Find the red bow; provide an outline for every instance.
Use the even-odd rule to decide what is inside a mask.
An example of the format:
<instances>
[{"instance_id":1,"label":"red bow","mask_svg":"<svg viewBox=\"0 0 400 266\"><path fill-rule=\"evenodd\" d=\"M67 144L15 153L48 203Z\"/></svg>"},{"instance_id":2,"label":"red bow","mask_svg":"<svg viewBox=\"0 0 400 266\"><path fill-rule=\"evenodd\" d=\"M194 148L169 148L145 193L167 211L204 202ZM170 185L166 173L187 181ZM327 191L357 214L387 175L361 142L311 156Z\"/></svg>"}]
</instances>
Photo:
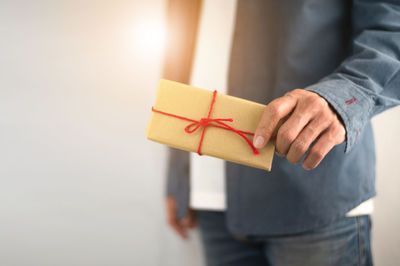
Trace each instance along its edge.
<instances>
[{"instance_id":1,"label":"red bow","mask_svg":"<svg viewBox=\"0 0 400 266\"><path fill-rule=\"evenodd\" d=\"M198 128L203 127L202 135L201 136L198 147L197 152L200 155L202 155L200 151L206 129L209 126L217 127L223 129L232 131L236 133L242 137L248 144L251 148L254 154L257 155L260 153L255 148L250 141L244 134L254 135L254 133L238 130L230 126L222 121L230 122L234 122L232 118L210 118L211 113L215 102L217 92L216 89L213 93L213 97L208 114L208 116L199 120L195 120L185 117L157 110L153 106L151 111L155 112L185 120L193 122L184 128L185 132L190 133L188 134L195 132ZM193 130L190 128L194 126Z\"/></svg>"}]
</instances>

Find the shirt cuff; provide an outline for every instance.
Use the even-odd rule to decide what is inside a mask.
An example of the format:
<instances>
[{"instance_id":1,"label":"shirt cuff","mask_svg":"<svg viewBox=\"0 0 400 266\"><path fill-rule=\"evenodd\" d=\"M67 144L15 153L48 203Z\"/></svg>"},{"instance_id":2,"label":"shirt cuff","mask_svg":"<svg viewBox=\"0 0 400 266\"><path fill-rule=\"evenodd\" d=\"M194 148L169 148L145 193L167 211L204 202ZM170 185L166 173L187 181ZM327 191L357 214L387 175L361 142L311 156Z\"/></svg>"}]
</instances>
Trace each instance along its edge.
<instances>
[{"instance_id":1,"label":"shirt cuff","mask_svg":"<svg viewBox=\"0 0 400 266\"><path fill-rule=\"evenodd\" d=\"M373 105L372 97L370 97L357 86L353 83L347 80L339 79L328 79L304 88L306 90L314 92L326 99L343 121L346 132L346 144L345 153L348 153L356 142L361 131L369 120Z\"/></svg>"}]
</instances>

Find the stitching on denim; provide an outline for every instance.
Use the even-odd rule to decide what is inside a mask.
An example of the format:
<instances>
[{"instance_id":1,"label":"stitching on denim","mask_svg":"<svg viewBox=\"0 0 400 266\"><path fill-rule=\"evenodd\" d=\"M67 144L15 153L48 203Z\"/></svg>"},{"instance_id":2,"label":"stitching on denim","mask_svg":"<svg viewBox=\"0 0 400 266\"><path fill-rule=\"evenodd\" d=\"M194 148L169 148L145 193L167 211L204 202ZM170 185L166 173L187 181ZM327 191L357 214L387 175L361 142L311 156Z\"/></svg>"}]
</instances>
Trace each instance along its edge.
<instances>
[{"instance_id":1,"label":"stitching on denim","mask_svg":"<svg viewBox=\"0 0 400 266\"><path fill-rule=\"evenodd\" d=\"M356 103L356 98L352 97L354 98L348 99L350 100L345 101L346 105L350 105L354 103L355 101Z\"/></svg>"},{"instance_id":2,"label":"stitching on denim","mask_svg":"<svg viewBox=\"0 0 400 266\"><path fill-rule=\"evenodd\" d=\"M368 106L368 117L371 117L371 114L373 109L376 96L374 93L368 90L367 91L361 86L344 76L340 74L339 73L339 77L343 78L341 80L335 79L338 83L343 82L345 87L347 85L356 91L356 93L361 97L357 97L360 98L365 99L365 101L370 103ZM333 88L335 87L330 85L332 84L327 84L329 88Z\"/></svg>"},{"instance_id":3,"label":"stitching on denim","mask_svg":"<svg viewBox=\"0 0 400 266\"><path fill-rule=\"evenodd\" d=\"M321 87L311 88L307 90L317 93L324 97L329 101L331 101L336 104L334 106L342 117L343 121L352 128L354 127L344 108L343 108L335 98L335 94L332 93L328 90L334 88L334 86L332 86L328 83L320 86ZM353 89L354 89L354 93L358 96L356 97L363 99L368 104L367 117L371 117L371 115L373 108L373 101L363 94L368 94L368 92L364 92L363 90L359 88L357 84L355 84L350 81L350 84L343 84L348 86ZM357 137L354 133L348 132L346 127L346 132L347 140L346 147L345 151L348 152L355 143ZM320 89L324 86L329 89L327 90ZM366 121L364 118L363 124L365 125Z\"/></svg>"},{"instance_id":4,"label":"stitching on denim","mask_svg":"<svg viewBox=\"0 0 400 266\"><path fill-rule=\"evenodd\" d=\"M363 252L362 235L361 225L360 218L361 220L360 216L357 216L358 232L358 238L359 254L359 265L362 266L362 258Z\"/></svg>"}]
</instances>

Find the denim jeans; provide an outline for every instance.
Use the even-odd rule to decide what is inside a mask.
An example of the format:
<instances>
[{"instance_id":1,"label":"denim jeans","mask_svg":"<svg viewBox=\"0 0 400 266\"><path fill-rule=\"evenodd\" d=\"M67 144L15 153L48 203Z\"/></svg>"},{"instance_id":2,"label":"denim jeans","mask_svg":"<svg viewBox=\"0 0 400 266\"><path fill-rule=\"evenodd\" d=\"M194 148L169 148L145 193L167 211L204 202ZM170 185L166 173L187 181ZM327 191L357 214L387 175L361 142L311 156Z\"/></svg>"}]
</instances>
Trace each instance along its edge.
<instances>
[{"instance_id":1,"label":"denim jeans","mask_svg":"<svg viewBox=\"0 0 400 266\"><path fill-rule=\"evenodd\" d=\"M255 235L251 236L243 236L230 233L225 224L225 213L216 211L197 211L197 218L205 252L206 260L208 266L221 266L225 265L234 266L259 266L263 265L274 266L298 266L302 265L307 266L356 266L373 265L370 244L371 219L369 215L350 217L344 217L329 225L312 231L292 235L270 236Z\"/></svg>"}]
</instances>

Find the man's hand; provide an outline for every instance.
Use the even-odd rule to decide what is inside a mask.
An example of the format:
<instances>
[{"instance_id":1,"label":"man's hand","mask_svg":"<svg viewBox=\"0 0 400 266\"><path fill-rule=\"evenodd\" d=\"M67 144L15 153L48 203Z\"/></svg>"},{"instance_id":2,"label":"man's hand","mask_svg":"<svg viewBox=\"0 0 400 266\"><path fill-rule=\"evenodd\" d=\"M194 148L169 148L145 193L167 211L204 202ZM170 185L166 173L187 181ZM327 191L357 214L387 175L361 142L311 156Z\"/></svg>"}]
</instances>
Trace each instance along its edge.
<instances>
[{"instance_id":1,"label":"man's hand","mask_svg":"<svg viewBox=\"0 0 400 266\"><path fill-rule=\"evenodd\" d=\"M187 238L187 229L190 229L195 227L196 225L195 212L191 209L188 210L187 215L184 219L180 220L179 221L176 215L176 209L177 207L175 199L171 196L166 197L166 205L167 219L168 223L176 233L178 233L183 239Z\"/></svg>"},{"instance_id":2,"label":"man's hand","mask_svg":"<svg viewBox=\"0 0 400 266\"><path fill-rule=\"evenodd\" d=\"M270 139L279 121L287 116L287 120L282 124L278 130L276 138L276 151L279 156L286 156L288 161L294 164L298 163L309 148L312 143L316 140L307 155L302 165L304 169L310 170L316 167L333 147L345 141L345 128L335 113L330 107L327 101L316 93L300 89L296 89L274 100L268 104L257 127L253 141L255 148L262 148Z\"/></svg>"}]
</instances>

